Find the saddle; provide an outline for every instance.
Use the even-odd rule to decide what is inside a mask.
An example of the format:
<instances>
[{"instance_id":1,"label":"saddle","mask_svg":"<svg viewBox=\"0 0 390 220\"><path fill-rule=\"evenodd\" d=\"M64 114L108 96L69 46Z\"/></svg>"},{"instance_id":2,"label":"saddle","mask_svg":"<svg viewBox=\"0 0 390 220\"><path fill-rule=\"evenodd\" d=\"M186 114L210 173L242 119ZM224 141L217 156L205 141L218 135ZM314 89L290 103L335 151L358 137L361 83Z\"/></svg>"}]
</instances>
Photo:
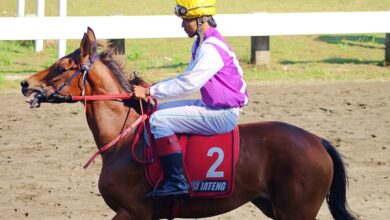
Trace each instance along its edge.
<instances>
[{"instance_id":1,"label":"saddle","mask_svg":"<svg viewBox=\"0 0 390 220\"><path fill-rule=\"evenodd\" d=\"M189 197L217 198L226 197L231 195L234 190L235 167L239 156L239 131L237 126L231 132L210 136L186 134L177 134L182 150L185 174L190 187ZM155 145L151 143L151 147L145 147L145 156L147 161L154 161L145 165L145 175L152 187L156 187L163 179L163 170L161 167L158 156L155 156Z\"/></svg>"}]
</instances>

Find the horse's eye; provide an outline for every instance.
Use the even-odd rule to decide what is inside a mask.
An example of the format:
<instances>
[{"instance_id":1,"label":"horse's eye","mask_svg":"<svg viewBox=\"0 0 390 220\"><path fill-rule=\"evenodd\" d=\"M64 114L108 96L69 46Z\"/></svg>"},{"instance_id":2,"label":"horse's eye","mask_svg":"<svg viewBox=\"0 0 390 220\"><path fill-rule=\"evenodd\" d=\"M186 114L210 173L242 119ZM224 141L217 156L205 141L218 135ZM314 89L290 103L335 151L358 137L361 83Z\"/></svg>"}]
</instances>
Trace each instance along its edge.
<instances>
[{"instance_id":1,"label":"horse's eye","mask_svg":"<svg viewBox=\"0 0 390 220\"><path fill-rule=\"evenodd\" d=\"M55 73L57 74L61 74L66 71L66 69L60 66L59 66L55 68Z\"/></svg>"}]
</instances>

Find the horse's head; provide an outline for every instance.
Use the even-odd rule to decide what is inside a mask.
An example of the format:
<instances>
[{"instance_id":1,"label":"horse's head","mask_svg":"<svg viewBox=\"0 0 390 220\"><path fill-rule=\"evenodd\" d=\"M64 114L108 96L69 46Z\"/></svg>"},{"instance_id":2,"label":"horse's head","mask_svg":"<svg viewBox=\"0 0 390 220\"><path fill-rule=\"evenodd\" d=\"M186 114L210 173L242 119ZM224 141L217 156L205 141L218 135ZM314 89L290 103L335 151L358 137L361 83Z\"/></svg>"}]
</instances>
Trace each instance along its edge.
<instances>
[{"instance_id":1,"label":"horse's head","mask_svg":"<svg viewBox=\"0 0 390 220\"><path fill-rule=\"evenodd\" d=\"M27 98L26 102L29 102L31 108L39 107L41 102L50 102L55 103L60 102L61 97L65 97L71 95L80 95L84 89L83 82L83 75L88 73L89 69L98 57L96 50L97 45L95 35L92 29L88 27L88 31L84 35L81 41L80 48L76 50L72 53L60 59L48 68L37 73L25 80L21 81L22 92Z\"/></svg>"}]
</instances>

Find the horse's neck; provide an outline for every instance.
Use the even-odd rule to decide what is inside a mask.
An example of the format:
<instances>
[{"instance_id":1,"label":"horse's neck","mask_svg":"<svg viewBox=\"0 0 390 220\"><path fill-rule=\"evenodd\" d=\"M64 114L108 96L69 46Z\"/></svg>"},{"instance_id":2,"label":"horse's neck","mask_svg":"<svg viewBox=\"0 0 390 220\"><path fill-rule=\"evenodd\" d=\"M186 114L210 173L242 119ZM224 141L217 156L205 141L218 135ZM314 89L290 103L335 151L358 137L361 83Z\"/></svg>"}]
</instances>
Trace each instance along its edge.
<instances>
[{"instance_id":1,"label":"horse's neck","mask_svg":"<svg viewBox=\"0 0 390 220\"><path fill-rule=\"evenodd\" d=\"M98 148L109 142L121 133L121 131L127 128L139 115L131 108L124 105L123 102L110 100L111 101L91 101L87 102L86 113L88 124L92 132ZM88 85L86 89L86 95L97 95L114 94L125 93L125 92L111 72L104 66L104 67L98 69L106 70L106 72L102 71L96 72L91 72L88 77Z\"/></svg>"}]
</instances>

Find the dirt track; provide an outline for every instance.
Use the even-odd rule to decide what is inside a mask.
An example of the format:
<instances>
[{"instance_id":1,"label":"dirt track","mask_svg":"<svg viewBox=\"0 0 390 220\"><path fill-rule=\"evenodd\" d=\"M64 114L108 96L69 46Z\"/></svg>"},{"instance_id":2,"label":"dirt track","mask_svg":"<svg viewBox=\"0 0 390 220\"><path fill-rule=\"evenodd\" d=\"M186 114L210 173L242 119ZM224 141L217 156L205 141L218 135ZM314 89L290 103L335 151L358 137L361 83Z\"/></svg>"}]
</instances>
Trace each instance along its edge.
<instances>
[{"instance_id":1,"label":"dirt track","mask_svg":"<svg viewBox=\"0 0 390 220\"><path fill-rule=\"evenodd\" d=\"M0 119L0 219L14 220L19 219L111 219L113 214L104 203L97 189L97 182L100 169L100 161L95 162L88 170L84 171L82 165L96 149L90 132L87 126L82 106L78 104L44 105L38 109L30 110L21 95L15 92L6 93L0 93L1 106ZM337 83L312 83L296 84L278 83L254 85L250 86L250 104L242 112L241 123L254 121L277 120L293 124L329 139L346 158L350 180L348 195L350 206L362 219L371 220L390 219L390 82L339 82ZM262 213L249 204L232 212L212 219L266 219ZM330 214L324 205L319 214L317 219L330 219Z\"/></svg>"}]
</instances>

